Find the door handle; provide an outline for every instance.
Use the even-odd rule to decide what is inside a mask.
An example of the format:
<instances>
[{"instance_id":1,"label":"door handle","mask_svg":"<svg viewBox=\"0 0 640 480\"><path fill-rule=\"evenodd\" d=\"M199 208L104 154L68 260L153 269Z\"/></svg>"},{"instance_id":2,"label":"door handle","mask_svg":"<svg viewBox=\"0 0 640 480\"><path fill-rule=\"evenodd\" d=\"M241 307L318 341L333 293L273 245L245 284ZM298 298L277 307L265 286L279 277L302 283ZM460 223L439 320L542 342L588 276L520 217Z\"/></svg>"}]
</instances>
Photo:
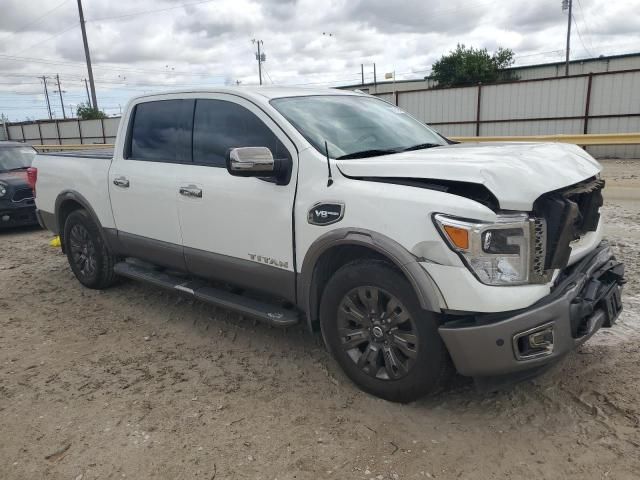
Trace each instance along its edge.
<instances>
[{"instance_id":1,"label":"door handle","mask_svg":"<svg viewBox=\"0 0 640 480\"><path fill-rule=\"evenodd\" d=\"M202 198L203 194L202 189L201 189L194 185L187 185L189 186L184 186L180 187L179 192L182 195L187 197L196 198Z\"/></svg>"},{"instance_id":2,"label":"door handle","mask_svg":"<svg viewBox=\"0 0 640 480\"><path fill-rule=\"evenodd\" d=\"M114 178L113 183L115 185L122 188L129 188L130 184L129 180L126 178L121 176L119 177Z\"/></svg>"}]
</instances>

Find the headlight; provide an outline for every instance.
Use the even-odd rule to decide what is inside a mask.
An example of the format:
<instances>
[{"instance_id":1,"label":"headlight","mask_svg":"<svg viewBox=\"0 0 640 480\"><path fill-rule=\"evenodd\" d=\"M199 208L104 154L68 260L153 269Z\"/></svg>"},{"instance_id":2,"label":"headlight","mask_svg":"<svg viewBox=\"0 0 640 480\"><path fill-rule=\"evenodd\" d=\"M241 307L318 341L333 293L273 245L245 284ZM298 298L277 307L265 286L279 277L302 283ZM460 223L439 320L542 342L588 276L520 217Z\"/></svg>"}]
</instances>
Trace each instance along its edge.
<instances>
[{"instance_id":1,"label":"headlight","mask_svg":"<svg viewBox=\"0 0 640 480\"><path fill-rule=\"evenodd\" d=\"M0 183L0 198L2 198L6 195L7 191L7 186L4 184Z\"/></svg>"},{"instance_id":2,"label":"headlight","mask_svg":"<svg viewBox=\"0 0 640 480\"><path fill-rule=\"evenodd\" d=\"M543 283L549 280L549 275L544 271L545 237L544 220L529 218L527 214L500 215L497 221L493 223L461 219L440 214L435 214L434 221L449 246L460 255L466 265L482 283L490 285L515 285L529 283Z\"/></svg>"}]
</instances>

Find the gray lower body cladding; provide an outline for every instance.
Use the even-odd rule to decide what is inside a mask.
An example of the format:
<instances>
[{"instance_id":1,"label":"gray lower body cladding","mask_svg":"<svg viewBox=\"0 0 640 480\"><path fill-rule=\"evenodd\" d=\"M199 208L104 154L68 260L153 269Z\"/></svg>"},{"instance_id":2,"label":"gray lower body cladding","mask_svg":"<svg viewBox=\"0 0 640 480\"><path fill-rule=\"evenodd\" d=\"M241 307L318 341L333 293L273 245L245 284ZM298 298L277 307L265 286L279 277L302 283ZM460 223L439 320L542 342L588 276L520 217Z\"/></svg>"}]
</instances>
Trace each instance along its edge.
<instances>
[{"instance_id":1,"label":"gray lower body cladding","mask_svg":"<svg viewBox=\"0 0 640 480\"><path fill-rule=\"evenodd\" d=\"M441 336L448 349L458 372L463 375L477 377L505 375L537 370L556 361L586 341L603 326L611 326L622 308L620 294L624 271L623 265L616 261L608 245L604 241L593 253L564 272L551 294L529 308L498 317L480 316L444 323L439 330Z\"/></svg>"}]
</instances>

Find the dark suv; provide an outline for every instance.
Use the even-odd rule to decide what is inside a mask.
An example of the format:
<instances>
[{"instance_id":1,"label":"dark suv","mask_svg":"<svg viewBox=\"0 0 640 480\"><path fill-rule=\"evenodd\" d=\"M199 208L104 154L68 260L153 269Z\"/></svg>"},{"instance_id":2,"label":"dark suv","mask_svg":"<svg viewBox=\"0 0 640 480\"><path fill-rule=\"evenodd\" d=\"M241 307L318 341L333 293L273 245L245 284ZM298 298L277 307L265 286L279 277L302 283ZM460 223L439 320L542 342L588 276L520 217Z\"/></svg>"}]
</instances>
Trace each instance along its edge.
<instances>
[{"instance_id":1,"label":"dark suv","mask_svg":"<svg viewBox=\"0 0 640 480\"><path fill-rule=\"evenodd\" d=\"M0 228L33 225L38 224L35 211L34 193L28 182L27 175L27 170L31 165L37 153L33 147L23 143L2 141L0 145Z\"/></svg>"}]
</instances>

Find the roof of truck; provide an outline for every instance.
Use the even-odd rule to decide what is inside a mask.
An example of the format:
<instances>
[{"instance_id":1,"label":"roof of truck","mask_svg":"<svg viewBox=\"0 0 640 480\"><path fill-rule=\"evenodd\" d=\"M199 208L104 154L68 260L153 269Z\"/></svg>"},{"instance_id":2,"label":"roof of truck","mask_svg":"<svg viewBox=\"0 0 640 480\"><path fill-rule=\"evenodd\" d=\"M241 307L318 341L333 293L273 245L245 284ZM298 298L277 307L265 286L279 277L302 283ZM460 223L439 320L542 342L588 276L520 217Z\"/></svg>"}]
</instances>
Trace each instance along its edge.
<instances>
[{"instance_id":1,"label":"roof of truck","mask_svg":"<svg viewBox=\"0 0 640 480\"><path fill-rule=\"evenodd\" d=\"M136 99L166 95L170 95L192 93L225 93L239 95L245 97L262 97L270 100L276 98L299 96L334 95L362 95L364 94L356 91L334 89L330 88L314 88L287 86L221 86L217 87L198 88L162 91L133 97Z\"/></svg>"}]
</instances>

